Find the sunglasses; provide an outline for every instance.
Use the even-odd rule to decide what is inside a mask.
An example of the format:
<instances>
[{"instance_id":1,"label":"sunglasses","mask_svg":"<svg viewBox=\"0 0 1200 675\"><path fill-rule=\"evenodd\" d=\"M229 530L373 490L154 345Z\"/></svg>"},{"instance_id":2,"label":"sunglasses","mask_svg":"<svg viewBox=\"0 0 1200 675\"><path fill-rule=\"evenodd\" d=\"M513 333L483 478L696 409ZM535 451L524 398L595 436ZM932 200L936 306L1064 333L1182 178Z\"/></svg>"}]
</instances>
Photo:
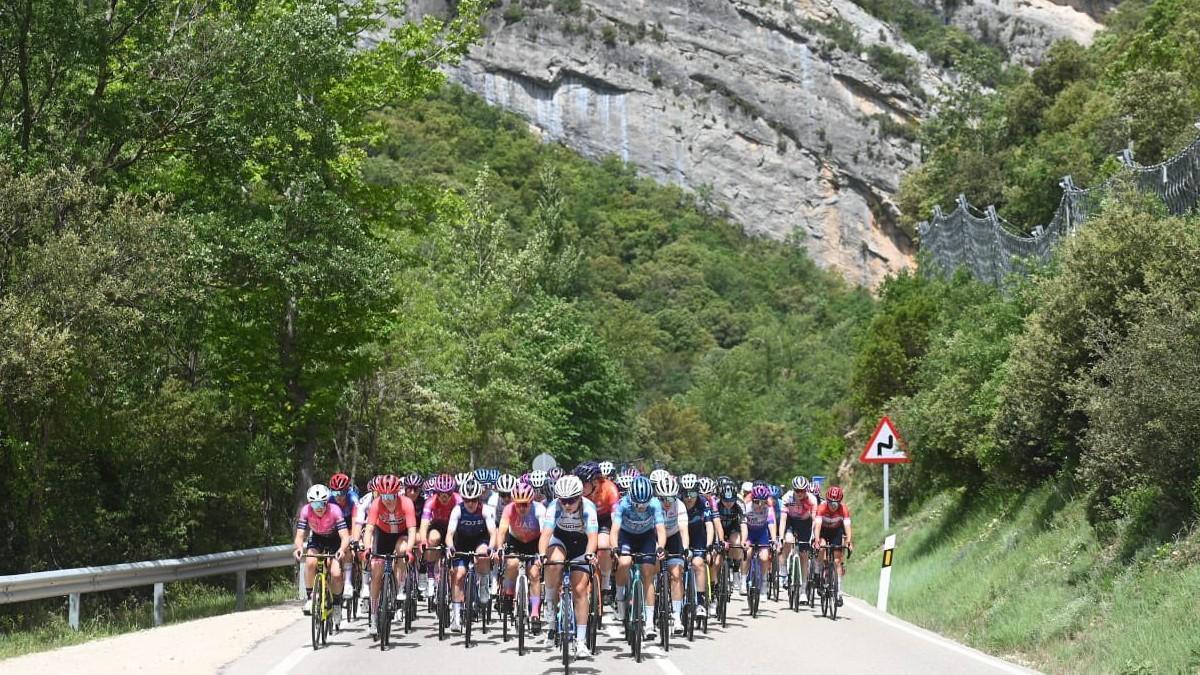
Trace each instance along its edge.
<instances>
[{"instance_id":1,"label":"sunglasses","mask_svg":"<svg viewBox=\"0 0 1200 675\"><path fill-rule=\"evenodd\" d=\"M322 510L326 508L328 501L315 501L310 503L313 509Z\"/></svg>"},{"instance_id":2,"label":"sunglasses","mask_svg":"<svg viewBox=\"0 0 1200 675\"><path fill-rule=\"evenodd\" d=\"M395 501L397 498L397 494L386 493L381 495L381 498L385 501Z\"/></svg>"},{"instance_id":3,"label":"sunglasses","mask_svg":"<svg viewBox=\"0 0 1200 675\"><path fill-rule=\"evenodd\" d=\"M753 502L751 503L758 505L766 504L766 500L760 499L755 499L751 501Z\"/></svg>"},{"instance_id":4,"label":"sunglasses","mask_svg":"<svg viewBox=\"0 0 1200 675\"><path fill-rule=\"evenodd\" d=\"M471 504L475 504L479 503L480 499L478 498L464 498L464 503Z\"/></svg>"},{"instance_id":5,"label":"sunglasses","mask_svg":"<svg viewBox=\"0 0 1200 675\"><path fill-rule=\"evenodd\" d=\"M559 498L559 503L566 505L573 505L579 501L579 497L574 497L572 498Z\"/></svg>"},{"instance_id":6,"label":"sunglasses","mask_svg":"<svg viewBox=\"0 0 1200 675\"><path fill-rule=\"evenodd\" d=\"M347 494L347 491L343 490L333 490L335 491L331 491L331 495L335 497L339 497L343 496Z\"/></svg>"}]
</instances>

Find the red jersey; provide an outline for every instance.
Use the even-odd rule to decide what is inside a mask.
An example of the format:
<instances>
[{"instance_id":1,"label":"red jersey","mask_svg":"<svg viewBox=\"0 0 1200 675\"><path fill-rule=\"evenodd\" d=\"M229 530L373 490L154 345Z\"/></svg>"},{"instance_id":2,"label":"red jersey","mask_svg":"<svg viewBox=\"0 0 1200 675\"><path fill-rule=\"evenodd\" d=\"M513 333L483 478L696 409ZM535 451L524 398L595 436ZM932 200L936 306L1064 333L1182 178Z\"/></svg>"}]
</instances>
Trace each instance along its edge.
<instances>
[{"instance_id":1,"label":"red jersey","mask_svg":"<svg viewBox=\"0 0 1200 675\"><path fill-rule=\"evenodd\" d=\"M840 504L836 511L830 509L827 501L819 505L815 513L815 518L820 520L822 529L835 529L851 523L850 513L846 504Z\"/></svg>"},{"instance_id":2,"label":"red jersey","mask_svg":"<svg viewBox=\"0 0 1200 675\"><path fill-rule=\"evenodd\" d=\"M370 505L367 518L367 523L374 526L381 532L392 534L406 534L409 527L417 527L413 502L408 497L400 495L397 500L395 510L390 510L385 507L382 499L373 499Z\"/></svg>"},{"instance_id":3,"label":"red jersey","mask_svg":"<svg viewBox=\"0 0 1200 675\"><path fill-rule=\"evenodd\" d=\"M614 482L605 478L601 478L596 480L596 486L592 493L588 498L593 502L598 516L610 515L612 511L621 498L618 488Z\"/></svg>"}]
</instances>

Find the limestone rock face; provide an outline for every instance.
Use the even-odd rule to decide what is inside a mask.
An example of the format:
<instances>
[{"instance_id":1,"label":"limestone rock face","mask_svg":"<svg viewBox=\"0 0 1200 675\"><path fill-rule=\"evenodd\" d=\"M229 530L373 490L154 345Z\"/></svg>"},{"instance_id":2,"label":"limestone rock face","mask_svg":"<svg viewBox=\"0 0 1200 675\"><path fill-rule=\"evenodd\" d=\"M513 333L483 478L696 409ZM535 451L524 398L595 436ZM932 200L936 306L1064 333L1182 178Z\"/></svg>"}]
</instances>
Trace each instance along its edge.
<instances>
[{"instance_id":1,"label":"limestone rock face","mask_svg":"<svg viewBox=\"0 0 1200 675\"><path fill-rule=\"evenodd\" d=\"M1100 19L1118 4L1118 0L919 0L923 4L983 42L1001 46L1007 52L1010 61L1030 65L1040 64L1047 50L1056 41L1065 39L1088 45L1101 27Z\"/></svg>"},{"instance_id":2,"label":"limestone rock face","mask_svg":"<svg viewBox=\"0 0 1200 675\"><path fill-rule=\"evenodd\" d=\"M889 273L913 266L914 244L896 225L899 215L892 198L905 171L920 159L920 151L907 130L929 112L927 101L949 75L940 71L892 29L847 0L500 0L485 19L486 35L449 77L491 102L522 115L545 140L564 144L592 159L614 154L652 178L703 194L751 234L800 242L819 265L838 270L852 283L873 287ZM868 51L876 44L908 57L915 64L908 76L886 81L870 63ZM413 0L411 14L446 13L454 0ZM838 40L833 27L850 28L858 40Z\"/></svg>"}]
</instances>

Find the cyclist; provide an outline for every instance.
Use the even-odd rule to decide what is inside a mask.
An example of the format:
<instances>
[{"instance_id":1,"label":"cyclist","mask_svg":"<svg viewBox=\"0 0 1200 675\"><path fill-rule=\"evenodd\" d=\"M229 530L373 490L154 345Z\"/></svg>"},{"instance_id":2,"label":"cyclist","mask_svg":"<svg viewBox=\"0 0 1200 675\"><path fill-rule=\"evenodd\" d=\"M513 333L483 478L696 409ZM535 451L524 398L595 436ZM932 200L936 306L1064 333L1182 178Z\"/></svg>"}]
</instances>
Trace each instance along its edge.
<instances>
[{"instance_id":1,"label":"cyclist","mask_svg":"<svg viewBox=\"0 0 1200 675\"><path fill-rule=\"evenodd\" d=\"M680 486L678 479L666 472L655 483L655 494L662 504L665 532L667 536L665 549L668 554L683 556L690 550L688 515L682 502L678 500ZM682 634L684 630L681 615L683 600L683 559L672 559L667 562L670 580L672 604L672 613L676 634Z\"/></svg>"},{"instance_id":2,"label":"cyclist","mask_svg":"<svg viewBox=\"0 0 1200 675\"><path fill-rule=\"evenodd\" d=\"M403 602L407 597L403 590L407 571L407 556L417 534L417 523L414 506L409 498L401 494L402 482L397 476L389 475L377 479L375 487L379 497L372 500L367 519L364 536L365 549L376 555L392 554L400 557L393 567L397 591L396 596L397 602ZM369 587L369 595L372 609L369 630L373 640L377 634L377 612L379 600L379 592L382 587L383 560L372 559L370 568L372 581Z\"/></svg>"},{"instance_id":3,"label":"cyclist","mask_svg":"<svg viewBox=\"0 0 1200 675\"><path fill-rule=\"evenodd\" d=\"M813 517L813 530L818 548L825 545L852 547L852 538L851 517L848 507L843 503L844 491L840 486L832 486L827 490L825 502L818 506ZM835 557L840 582L844 582L845 571L844 558L844 549L835 549ZM841 589L843 584L839 583L839 592L836 600L839 607L843 604ZM822 551L821 564L828 564Z\"/></svg>"},{"instance_id":4,"label":"cyclist","mask_svg":"<svg viewBox=\"0 0 1200 675\"><path fill-rule=\"evenodd\" d=\"M542 524L545 512L543 505L535 501L534 489L528 483L518 482L512 491L512 502L505 507L496 536L496 541L503 544L507 552L524 555L538 555ZM531 629L536 633L540 623L541 594L540 590L541 562L533 562L528 571L529 583ZM504 612L512 612L516 581L521 561L515 557L506 558L500 601Z\"/></svg>"},{"instance_id":5,"label":"cyclist","mask_svg":"<svg viewBox=\"0 0 1200 675\"><path fill-rule=\"evenodd\" d=\"M769 553L777 544L777 531L774 513L769 504L770 490L765 484L752 487L750 496L751 500L750 507L746 511L741 526L741 538L747 548L752 546L765 547L757 549L757 554L765 574L769 569ZM749 565L748 557L743 563L743 577L747 576ZM748 584L748 578L743 581Z\"/></svg>"},{"instance_id":6,"label":"cyclist","mask_svg":"<svg viewBox=\"0 0 1200 675\"><path fill-rule=\"evenodd\" d=\"M666 544L666 533L661 502L653 495L654 489L649 479L640 476L632 480L628 493L613 511L613 527L617 532L617 542L620 555L617 573L617 584L618 617L624 620L624 609L625 589L633 562L632 554L657 555L661 558ZM653 641L656 635L652 620L654 604L653 586L656 563L642 563L642 581L645 600L646 638Z\"/></svg>"},{"instance_id":7,"label":"cyclist","mask_svg":"<svg viewBox=\"0 0 1200 675\"><path fill-rule=\"evenodd\" d=\"M620 493L615 483L605 477L596 462L584 462L575 468L575 475L580 478L583 486L583 496L593 503L597 516L599 530L598 535L598 565L601 578L600 587L607 598L610 591L612 564L611 548L613 543L611 538L612 526L612 511L620 499Z\"/></svg>"},{"instance_id":8,"label":"cyclist","mask_svg":"<svg viewBox=\"0 0 1200 675\"><path fill-rule=\"evenodd\" d=\"M736 485L730 481L719 488L716 527L719 533L718 541L723 542L728 557L735 562L732 582L735 588L744 589L741 561L744 559L742 545L743 540L742 530L746 509L744 503L738 498ZM724 562L724 555L718 555L715 562L718 566Z\"/></svg>"},{"instance_id":9,"label":"cyclist","mask_svg":"<svg viewBox=\"0 0 1200 675\"><path fill-rule=\"evenodd\" d=\"M599 466L598 464L602 476L607 479L611 479L615 472L615 466L613 462L606 460L599 462Z\"/></svg>"},{"instance_id":10,"label":"cyclist","mask_svg":"<svg viewBox=\"0 0 1200 675\"><path fill-rule=\"evenodd\" d=\"M456 492L457 484L453 476L441 474L433 478L432 485L434 496L426 499L422 512L419 539L427 549L438 547L444 542L451 514L461 500ZM426 592L427 597L431 597L435 594L438 581L432 571L434 563L437 559L437 552L428 549L425 556L427 575L426 581L427 585Z\"/></svg>"},{"instance_id":11,"label":"cyclist","mask_svg":"<svg viewBox=\"0 0 1200 675\"><path fill-rule=\"evenodd\" d=\"M425 498L424 487L424 480L420 473L413 472L403 478L404 496L408 497L413 503L415 511L419 517L423 510Z\"/></svg>"},{"instance_id":12,"label":"cyclist","mask_svg":"<svg viewBox=\"0 0 1200 675\"><path fill-rule=\"evenodd\" d=\"M479 604L486 605L490 599L486 580L490 570L491 543L495 540L495 527L491 507L482 503L484 488L481 482L470 475L459 487L461 502L453 508L447 527L446 539L451 553L455 551L475 552L477 576L486 581L479 584ZM462 628L460 615L465 598L465 583L468 561L464 559L453 559L452 572L453 593L451 619L451 631L461 632Z\"/></svg>"},{"instance_id":13,"label":"cyclist","mask_svg":"<svg viewBox=\"0 0 1200 675\"><path fill-rule=\"evenodd\" d=\"M506 508L511 502L511 495L517 484L517 478L510 474L502 474L496 479L494 490L486 503L492 508L497 528L499 528L501 519ZM493 549L499 549L503 542L499 537L493 544Z\"/></svg>"},{"instance_id":14,"label":"cyclist","mask_svg":"<svg viewBox=\"0 0 1200 675\"><path fill-rule=\"evenodd\" d=\"M793 546L798 547L801 566L801 584L807 579L811 546L813 517L818 505L808 490L809 483L805 476L794 476L791 485L793 490L782 498L783 511L780 531L785 534L781 553L783 560L787 561ZM803 593L803 584L798 592ZM785 574L785 587L788 581Z\"/></svg>"},{"instance_id":15,"label":"cyclist","mask_svg":"<svg viewBox=\"0 0 1200 675\"><path fill-rule=\"evenodd\" d=\"M550 486L548 483L548 476L545 471L537 470L533 470L528 475L528 482L534 490L536 501L544 506L547 503Z\"/></svg>"},{"instance_id":16,"label":"cyclist","mask_svg":"<svg viewBox=\"0 0 1200 675\"><path fill-rule=\"evenodd\" d=\"M630 487L634 479L634 475L627 473L621 473L613 481L618 488L618 492L622 497L627 494Z\"/></svg>"},{"instance_id":17,"label":"cyclist","mask_svg":"<svg viewBox=\"0 0 1200 675\"><path fill-rule=\"evenodd\" d=\"M706 497L701 495L699 488L703 481L697 481L694 476L685 475L680 479L681 491L681 498L687 518L687 529L690 546L690 560L695 578L698 598L696 610L698 618L706 616L707 608L707 595L706 590L708 585L706 557L709 549L715 541L714 514Z\"/></svg>"},{"instance_id":18,"label":"cyclist","mask_svg":"<svg viewBox=\"0 0 1200 675\"><path fill-rule=\"evenodd\" d=\"M354 488L348 475L337 471L330 478L328 484L331 496L331 503L336 504L342 512L351 541L356 544L360 541L362 533L354 519L354 514L358 497L358 493ZM347 555L341 562L345 583L352 586L354 582L353 575L353 559L351 555Z\"/></svg>"},{"instance_id":19,"label":"cyclist","mask_svg":"<svg viewBox=\"0 0 1200 675\"><path fill-rule=\"evenodd\" d=\"M554 485L555 500L547 507L543 518L539 547L542 556L552 561L591 562L595 560L598 543L598 520L594 503L582 496L584 485L578 476L568 474L559 478ZM571 582L575 608L576 630L575 650L582 644L585 650L588 621L588 596L590 577L583 569L572 569ZM564 566L553 565L546 567L546 620L553 622ZM551 641L554 637L552 629L548 636Z\"/></svg>"},{"instance_id":20,"label":"cyclist","mask_svg":"<svg viewBox=\"0 0 1200 675\"><path fill-rule=\"evenodd\" d=\"M338 562L346 557L349 547L349 535L344 517L337 505L330 503L330 491L324 484L315 484L307 491L307 502L299 511L294 542L294 555L298 561L304 560L306 597L302 610L306 616L312 613L312 589L318 561L314 558L303 558L307 550L314 550L320 554L331 554L335 556L333 562ZM340 626L344 581L341 565L331 563L328 567L331 577L331 589L333 596L333 624Z\"/></svg>"},{"instance_id":21,"label":"cyclist","mask_svg":"<svg viewBox=\"0 0 1200 675\"><path fill-rule=\"evenodd\" d=\"M367 552L363 544L362 539L367 521L370 505L373 501L377 482L383 476L375 476L368 481L365 493L357 500L354 510L352 534L353 546L355 546L363 569L367 569ZM360 600L359 612L364 615L368 615L370 604L370 585L371 575L364 573L362 584L365 592Z\"/></svg>"}]
</instances>

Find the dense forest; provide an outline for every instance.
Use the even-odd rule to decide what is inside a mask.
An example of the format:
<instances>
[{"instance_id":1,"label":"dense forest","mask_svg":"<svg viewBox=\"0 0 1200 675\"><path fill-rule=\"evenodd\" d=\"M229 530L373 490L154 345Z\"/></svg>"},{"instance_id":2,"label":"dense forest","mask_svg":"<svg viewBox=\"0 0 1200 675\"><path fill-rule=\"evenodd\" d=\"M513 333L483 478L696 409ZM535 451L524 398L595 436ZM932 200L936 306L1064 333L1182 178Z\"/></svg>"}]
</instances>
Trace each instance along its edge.
<instances>
[{"instance_id":1,"label":"dense forest","mask_svg":"<svg viewBox=\"0 0 1200 675\"><path fill-rule=\"evenodd\" d=\"M927 161L905 179L903 194L908 214L916 216L964 191L974 203L995 202L1010 221L1032 225L1046 221L1058 202L1058 177L1072 173L1082 185L1113 175L1117 181L1097 216L1061 245L1052 263L999 289L981 285L964 275L906 275L887 281L880 290L880 303L855 359L853 398L859 411L892 411L913 446L914 462L895 473L902 505L911 505L942 489L1023 491L1048 481L1068 497L1086 499L1089 520L1115 560L1152 555L1157 547L1193 524L1200 509L1200 461L1191 441L1200 431L1194 411L1200 407L1200 391L1192 374L1200 357L1200 300L1196 285L1200 230L1195 215L1174 216L1122 179L1116 153L1129 145L1143 164L1177 152L1195 137L1200 59L1194 39L1200 8L1192 2L1126 0L1090 48L1060 42L1048 61L1023 79L987 92L966 79L959 88L944 92L939 115L922 126Z\"/></svg>"},{"instance_id":2,"label":"dense forest","mask_svg":"<svg viewBox=\"0 0 1200 675\"><path fill-rule=\"evenodd\" d=\"M667 462L677 468L784 478L795 470L814 472L840 454L852 413L848 401L852 345L873 309L870 295L817 268L796 245L745 238L707 194L657 186L616 161L589 162L533 136L524 123L444 84L437 65L458 58L477 35L480 3L460 2L451 21L398 22L391 3L259 2L190 5L134 0L109 4L27 3L0 18L0 82L0 488L11 513L0 528L1 573L209 552L271 543L286 535L300 491L339 468L363 483L373 472L523 466L537 453L550 452L565 464L590 456ZM364 49L364 32L382 38Z\"/></svg>"}]
</instances>

